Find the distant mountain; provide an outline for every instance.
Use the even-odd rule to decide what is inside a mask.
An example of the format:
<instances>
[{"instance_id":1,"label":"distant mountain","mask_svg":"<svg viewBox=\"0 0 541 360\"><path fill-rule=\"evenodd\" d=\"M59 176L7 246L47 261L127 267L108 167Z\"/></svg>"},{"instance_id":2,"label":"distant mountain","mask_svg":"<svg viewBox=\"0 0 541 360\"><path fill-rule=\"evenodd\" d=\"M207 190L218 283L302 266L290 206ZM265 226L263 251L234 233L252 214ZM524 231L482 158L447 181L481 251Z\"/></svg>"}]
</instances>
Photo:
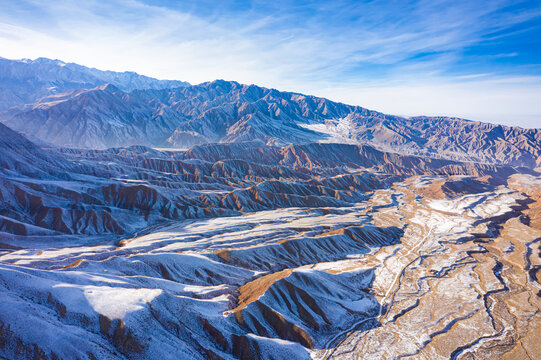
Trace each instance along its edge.
<instances>
[{"instance_id":1,"label":"distant mountain","mask_svg":"<svg viewBox=\"0 0 541 360\"><path fill-rule=\"evenodd\" d=\"M170 115L168 110L160 109L160 102L155 101L144 92L128 94L111 84L105 84L92 89L74 90L67 93L45 97L38 101L33 105L24 107L22 111L15 111L4 123L15 130L19 131L33 139L37 139L59 146L93 148L104 148L138 144L143 145L162 145L182 121L177 114Z\"/></svg>"},{"instance_id":2,"label":"distant mountain","mask_svg":"<svg viewBox=\"0 0 541 360\"><path fill-rule=\"evenodd\" d=\"M72 82L74 89L41 97L30 104L3 112L0 116L0 121L32 139L62 147L91 148L104 148L126 146L138 144L153 147L187 148L196 144L254 141L277 145L325 142L370 145L384 151L454 160L534 167L541 166L541 129L525 129L444 117L420 117L404 118L311 96L220 80L197 85L173 84L156 80L122 82L122 76L81 67L88 70L83 74L108 74L115 81L90 88ZM61 73L60 69L68 67L78 69L78 65L42 59L32 62L31 69L41 69L40 63L52 65L59 73L48 74L51 78ZM28 76L30 84L43 76L37 70Z\"/></svg>"},{"instance_id":3,"label":"distant mountain","mask_svg":"<svg viewBox=\"0 0 541 360\"><path fill-rule=\"evenodd\" d=\"M0 57L0 110L31 103L42 97L77 89L88 89L109 83L121 89L128 91L136 89L158 89L185 86L190 84L181 81L165 80L158 80L132 72L122 72L104 71L79 65L74 63L65 63L59 60L40 58L33 60L26 59L20 60L11 60Z\"/></svg>"},{"instance_id":4,"label":"distant mountain","mask_svg":"<svg viewBox=\"0 0 541 360\"><path fill-rule=\"evenodd\" d=\"M196 144L216 142L229 142L259 140L278 144L301 143L324 139L326 137L299 125L310 123L314 117L326 120L347 115L354 107L338 104L325 99L310 97L252 86L243 85L233 82L215 81L195 86L157 90L137 90L125 92L111 85L100 86L89 90L79 90L43 98L34 104L13 112L3 118L6 125L31 137L59 146L91 148L103 148L125 146L137 144L149 146L186 148Z\"/></svg>"}]
</instances>

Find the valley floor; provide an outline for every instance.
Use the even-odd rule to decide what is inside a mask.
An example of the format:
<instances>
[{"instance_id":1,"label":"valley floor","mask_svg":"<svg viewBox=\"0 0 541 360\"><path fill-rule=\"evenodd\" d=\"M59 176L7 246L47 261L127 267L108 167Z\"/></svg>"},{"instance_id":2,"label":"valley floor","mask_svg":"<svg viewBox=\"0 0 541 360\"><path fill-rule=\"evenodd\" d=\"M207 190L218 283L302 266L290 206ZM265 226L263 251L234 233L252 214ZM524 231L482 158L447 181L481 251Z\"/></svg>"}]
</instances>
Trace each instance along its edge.
<instances>
[{"instance_id":1,"label":"valley floor","mask_svg":"<svg viewBox=\"0 0 541 360\"><path fill-rule=\"evenodd\" d=\"M371 192L367 200L348 207L294 208L254 212L239 216L189 220L154 229L147 235L99 244L39 249L8 249L0 251L0 358L155 358L330 359L496 359L540 359L541 345L537 340L541 329L541 230L540 211L541 179L526 175L513 175L507 184L490 191L447 198L434 186L443 179L433 176L412 177L389 188Z\"/></svg>"}]
</instances>

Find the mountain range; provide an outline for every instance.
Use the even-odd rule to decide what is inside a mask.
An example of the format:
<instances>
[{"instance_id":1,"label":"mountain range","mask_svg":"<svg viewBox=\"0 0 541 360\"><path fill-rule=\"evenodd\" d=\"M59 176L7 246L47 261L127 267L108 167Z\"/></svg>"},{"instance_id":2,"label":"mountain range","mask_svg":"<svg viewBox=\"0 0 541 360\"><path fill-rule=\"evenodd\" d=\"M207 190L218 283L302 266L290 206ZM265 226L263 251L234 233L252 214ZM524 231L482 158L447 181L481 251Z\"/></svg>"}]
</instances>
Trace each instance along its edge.
<instances>
[{"instance_id":1,"label":"mountain range","mask_svg":"<svg viewBox=\"0 0 541 360\"><path fill-rule=\"evenodd\" d=\"M541 130L519 128L446 117L399 117L316 97L221 80L194 85L176 81L157 80L131 73L105 72L59 61L43 59L18 61L2 59L0 63L0 91L3 95L0 117L0 122L40 143L63 147L86 148L104 148L138 145L160 148L188 148L193 145L209 143L228 143L258 140L268 144L281 145L326 142L370 145L384 151L441 158L457 161L473 161L494 164L505 164L535 168L541 165Z\"/></svg>"}]
</instances>

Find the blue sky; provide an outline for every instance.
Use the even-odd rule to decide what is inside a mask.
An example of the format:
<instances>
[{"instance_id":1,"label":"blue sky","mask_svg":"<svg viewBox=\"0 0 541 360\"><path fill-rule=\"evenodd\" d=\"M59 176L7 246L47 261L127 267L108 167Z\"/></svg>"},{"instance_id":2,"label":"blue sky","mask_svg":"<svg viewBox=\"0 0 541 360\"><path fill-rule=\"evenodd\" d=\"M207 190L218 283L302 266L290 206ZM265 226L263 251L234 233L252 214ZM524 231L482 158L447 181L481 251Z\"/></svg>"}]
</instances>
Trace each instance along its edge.
<instances>
[{"instance_id":1,"label":"blue sky","mask_svg":"<svg viewBox=\"0 0 541 360\"><path fill-rule=\"evenodd\" d=\"M108 1L50 1L0 0L0 56L11 58L49 57L109 70L131 70L154 77L178 79L196 83L219 78L318 95L398 115L447 115L527 127L541 127L541 1L341 1L209 1L112 0Z\"/></svg>"}]
</instances>

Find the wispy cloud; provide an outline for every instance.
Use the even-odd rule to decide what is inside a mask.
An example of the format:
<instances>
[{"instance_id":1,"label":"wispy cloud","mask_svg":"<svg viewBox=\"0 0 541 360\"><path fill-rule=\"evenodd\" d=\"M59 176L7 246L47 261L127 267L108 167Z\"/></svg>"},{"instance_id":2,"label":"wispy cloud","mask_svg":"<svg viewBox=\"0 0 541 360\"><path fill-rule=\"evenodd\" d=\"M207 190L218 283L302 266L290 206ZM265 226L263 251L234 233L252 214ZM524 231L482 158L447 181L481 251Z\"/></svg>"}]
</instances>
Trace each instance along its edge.
<instances>
[{"instance_id":1,"label":"wispy cloud","mask_svg":"<svg viewBox=\"0 0 541 360\"><path fill-rule=\"evenodd\" d=\"M15 58L46 56L111 70L131 70L161 78L176 78L194 83L221 78L291 90L330 93L337 100L350 100L365 106L376 107L360 98L353 98L348 94L385 89L407 88L430 89L463 81L465 85L498 77L541 74L540 58L525 58L520 50L507 46L517 39L512 38L506 43L506 36L531 36L541 18L541 5L533 1L459 1L451 2L440 0L407 2L401 1L273 1L231 2L227 1L175 2L167 6L160 2L130 0L94 1L56 1L52 2L8 0L0 14L0 56ZM492 42L503 42L496 50L486 45ZM385 91L381 90L381 99L372 103L379 106L385 98ZM445 98L435 101L446 112ZM417 112L422 112L422 102L418 102ZM487 109L479 107L479 113Z\"/></svg>"}]
</instances>

